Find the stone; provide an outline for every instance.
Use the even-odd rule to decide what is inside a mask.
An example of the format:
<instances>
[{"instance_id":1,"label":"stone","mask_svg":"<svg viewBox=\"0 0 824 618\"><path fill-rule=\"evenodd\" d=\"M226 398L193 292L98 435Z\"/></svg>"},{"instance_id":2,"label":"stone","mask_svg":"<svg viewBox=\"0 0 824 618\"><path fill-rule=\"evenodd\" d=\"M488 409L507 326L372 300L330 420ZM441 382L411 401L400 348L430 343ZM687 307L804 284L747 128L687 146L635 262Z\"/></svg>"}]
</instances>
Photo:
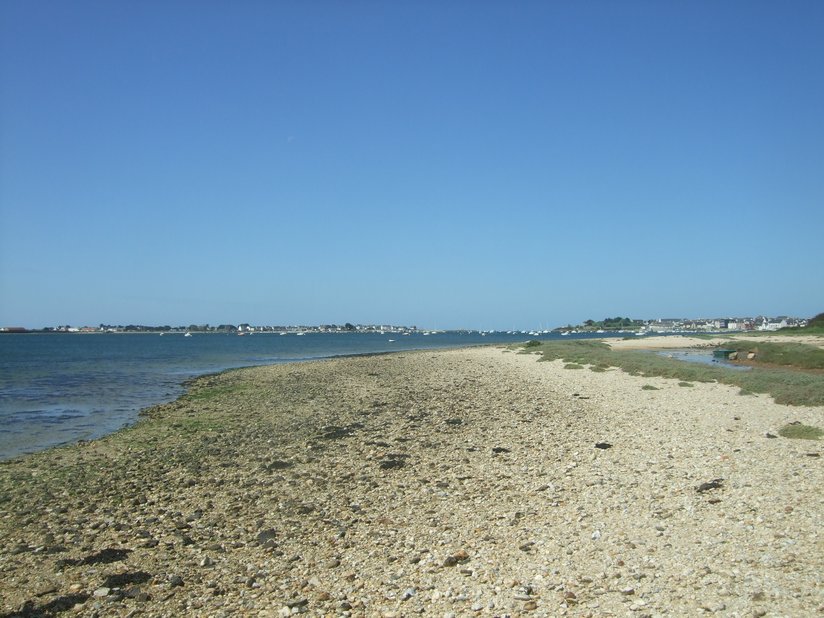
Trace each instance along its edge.
<instances>
[{"instance_id":1,"label":"stone","mask_svg":"<svg viewBox=\"0 0 824 618\"><path fill-rule=\"evenodd\" d=\"M710 490L722 488L723 480L724 479L718 478L712 480L708 482L703 483L696 488L696 492L702 493Z\"/></svg>"},{"instance_id":2,"label":"stone","mask_svg":"<svg viewBox=\"0 0 824 618\"><path fill-rule=\"evenodd\" d=\"M285 606L291 609L304 607L308 605L308 600L305 598L300 597L294 598L289 600L285 602Z\"/></svg>"},{"instance_id":3,"label":"stone","mask_svg":"<svg viewBox=\"0 0 824 618\"><path fill-rule=\"evenodd\" d=\"M277 533L274 528L267 528L269 529L262 530L257 534L256 539L258 545L264 546L271 545L274 540L277 536Z\"/></svg>"}]
</instances>

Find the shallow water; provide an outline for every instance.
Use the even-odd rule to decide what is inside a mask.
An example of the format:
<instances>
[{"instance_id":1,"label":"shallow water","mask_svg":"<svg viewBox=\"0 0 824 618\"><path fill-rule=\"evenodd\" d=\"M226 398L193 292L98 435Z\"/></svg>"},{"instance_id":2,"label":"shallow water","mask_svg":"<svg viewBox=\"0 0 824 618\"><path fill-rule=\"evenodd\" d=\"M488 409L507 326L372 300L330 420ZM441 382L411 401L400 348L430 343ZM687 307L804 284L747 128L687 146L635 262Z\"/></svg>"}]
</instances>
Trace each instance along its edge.
<instances>
[{"instance_id":1,"label":"shallow water","mask_svg":"<svg viewBox=\"0 0 824 618\"><path fill-rule=\"evenodd\" d=\"M712 351L689 349L673 350L656 351L658 355L677 360L722 367L733 370L748 371L751 367L733 363L727 360L714 358Z\"/></svg>"},{"instance_id":2,"label":"shallow water","mask_svg":"<svg viewBox=\"0 0 824 618\"><path fill-rule=\"evenodd\" d=\"M135 422L141 409L178 398L184 391L183 383L190 378L231 368L300 361L334 356L497 343L514 343L531 339L560 339L560 335L490 334L449 332L426 335L420 333L412 335L366 333L285 335L257 334L242 337L226 334L194 334L191 338L178 334L0 334L0 460L65 443L100 437Z\"/></svg>"}]
</instances>

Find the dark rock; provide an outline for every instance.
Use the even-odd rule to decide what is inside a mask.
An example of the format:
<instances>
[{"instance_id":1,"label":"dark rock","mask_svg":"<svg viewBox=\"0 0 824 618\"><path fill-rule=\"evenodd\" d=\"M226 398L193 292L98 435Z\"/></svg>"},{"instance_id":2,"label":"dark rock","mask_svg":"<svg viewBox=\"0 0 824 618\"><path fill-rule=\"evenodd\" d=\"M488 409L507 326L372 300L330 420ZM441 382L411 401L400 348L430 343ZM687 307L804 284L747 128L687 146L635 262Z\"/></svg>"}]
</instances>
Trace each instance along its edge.
<instances>
[{"instance_id":1,"label":"dark rock","mask_svg":"<svg viewBox=\"0 0 824 618\"><path fill-rule=\"evenodd\" d=\"M766 438L770 439L774 439L778 437L778 436L775 435L770 433L766 433Z\"/></svg>"},{"instance_id":2,"label":"dark rock","mask_svg":"<svg viewBox=\"0 0 824 618\"><path fill-rule=\"evenodd\" d=\"M613 445L609 443L604 442L600 442L595 444L595 447L599 449L608 449L612 447Z\"/></svg>"},{"instance_id":3,"label":"dark rock","mask_svg":"<svg viewBox=\"0 0 824 618\"><path fill-rule=\"evenodd\" d=\"M379 462L379 467L382 469L395 469L403 467L405 464L405 460L409 457L407 454L397 453L391 453L386 455L384 459Z\"/></svg>"},{"instance_id":4,"label":"dark rock","mask_svg":"<svg viewBox=\"0 0 824 618\"><path fill-rule=\"evenodd\" d=\"M184 585L184 581L182 577L178 575L173 575L169 577L169 583L170 587L180 587Z\"/></svg>"},{"instance_id":5,"label":"dark rock","mask_svg":"<svg viewBox=\"0 0 824 618\"><path fill-rule=\"evenodd\" d=\"M277 533L274 528L270 528L265 530L260 531L257 535L256 540L259 545L266 545L268 541L273 541L277 537Z\"/></svg>"},{"instance_id":6,"label":"dark rock","mask_svg":"<svg viewBox=\"0 0 824 618\"><path fill-rule=\"evenodd\" d=\"M308 600L305 598L296 598L285 601L285 605L291 609L296 607L300 608L304 607L308 605Z\"/></svg>"},{"instance_id":7,"label":"dark rock","mask_svg":"<svg viewBox=\"0 0 824 618\"><path fill-rule=\"evenodd\" d=\"M103 583L103 587L114 588L122 588L129 585L146 583L152 579L152 575L144 571L135 571L118 574L108 576Z\"/></svg>"},{"instance_id":8,"label":"dark rock","mask_svg":"<svg viewBox=\"0 0 824 618\"><path fill-rule=\"evenodd\" d=\"M491 452L495 455L503 453L510 453L511 451L510 449L503 447L493 447Z\"/></svg>"},{"instance_id":9,"label":"dark rock","mask_svg":"<svg viewBox=\"0 0 824 618\"><path fill-rule=\"evenodd\" d=\"M719 478L720 479L714 479L708 482L703 483L696 488L696 491L700 493L715 489L718 489L722 487L723 479Z\"/></svg>"},{"instance_id":10,"label":"dark rock","mask_svg":"<svg viewBox=\"0 0 824 618\"><path fill-rule=\"evenodd\" d=\"M290 462L279 460L274 460L264 467L270 471L291 468L294 464Z\"/></svg>"}]
</instances>

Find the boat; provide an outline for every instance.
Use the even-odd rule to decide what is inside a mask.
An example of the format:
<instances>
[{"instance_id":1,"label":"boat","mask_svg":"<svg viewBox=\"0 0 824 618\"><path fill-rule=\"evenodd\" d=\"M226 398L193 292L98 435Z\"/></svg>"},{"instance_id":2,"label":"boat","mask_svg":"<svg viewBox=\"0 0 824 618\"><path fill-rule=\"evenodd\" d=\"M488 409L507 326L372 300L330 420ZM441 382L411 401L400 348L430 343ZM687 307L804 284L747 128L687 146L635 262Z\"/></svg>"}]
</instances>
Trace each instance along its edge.
<instances>
[{"instance_id":1,"label":"boat","mask_svg":"<svg viewBox=\"0 0 824 618\"><path fill-rule=\"evenodd\" d=\"M191 337L192 335L192 333L190 332L186 332L184 335L184 337Z\"/></svg>"}]
</instances>

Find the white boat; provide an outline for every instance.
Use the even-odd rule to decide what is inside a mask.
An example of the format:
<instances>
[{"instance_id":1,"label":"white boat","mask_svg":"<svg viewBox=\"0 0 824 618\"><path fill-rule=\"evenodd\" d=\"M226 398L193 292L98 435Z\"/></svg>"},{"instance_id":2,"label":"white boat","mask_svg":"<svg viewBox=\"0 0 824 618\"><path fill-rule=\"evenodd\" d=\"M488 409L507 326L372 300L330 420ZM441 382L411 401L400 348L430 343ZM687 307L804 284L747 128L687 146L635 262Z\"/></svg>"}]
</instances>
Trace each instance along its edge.
<instances>
[{"instance_id":1,"label":"white boat","mask_svg":"<svg viewBox=\"0 0 824 618\"><path fill-rule=\"evenodd\" d=\"M192 335L192 333L190 332L186 332L184 335L184 337L191 337Z\"/></svg>"}]
</instances>

